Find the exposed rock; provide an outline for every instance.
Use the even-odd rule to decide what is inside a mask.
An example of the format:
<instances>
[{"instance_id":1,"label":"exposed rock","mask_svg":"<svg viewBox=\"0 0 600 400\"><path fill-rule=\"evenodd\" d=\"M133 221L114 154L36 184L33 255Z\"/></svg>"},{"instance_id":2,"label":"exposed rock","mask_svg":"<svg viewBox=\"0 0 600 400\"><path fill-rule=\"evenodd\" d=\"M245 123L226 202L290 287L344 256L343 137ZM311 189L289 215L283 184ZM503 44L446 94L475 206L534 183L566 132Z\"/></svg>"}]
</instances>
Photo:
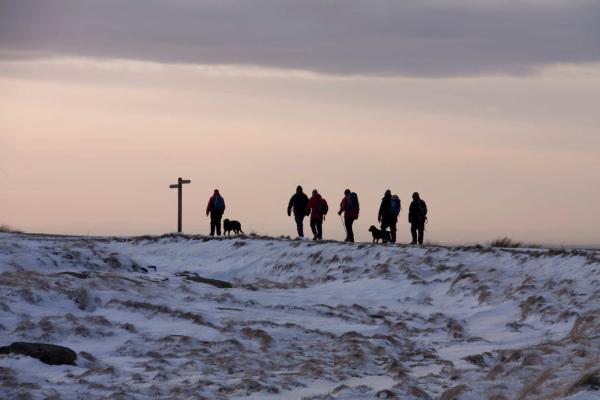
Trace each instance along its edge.
<instances>
[{"instance_id":1,"label":"exposed rock","mask_svg":"<svg viewBox=\"0 0 600 400\"><path fill-rule=\"evenodd\" d=\"M201 277L197 273L193 273L188 271L184 271L184 272L175 274L178 276L184 277L184 279L196 282L208 284L214 286L218 288L232 288L232 284L228 282L219 280Z\"/></svg>"},{"instance_id":2,"label":"exposed rock","mask_svg":"<svg viewBox=\"0 0 600 400\"><path fill-rule=\"evenodd\" d=\"M43 362L50 365L76 365L75 362L77 355L74 351L66 347L56 345L40 343L15 342L8 346L0 347L0 354L7 354L12 353L26 355L38 359Z\"/></svg>"}]
</instances>

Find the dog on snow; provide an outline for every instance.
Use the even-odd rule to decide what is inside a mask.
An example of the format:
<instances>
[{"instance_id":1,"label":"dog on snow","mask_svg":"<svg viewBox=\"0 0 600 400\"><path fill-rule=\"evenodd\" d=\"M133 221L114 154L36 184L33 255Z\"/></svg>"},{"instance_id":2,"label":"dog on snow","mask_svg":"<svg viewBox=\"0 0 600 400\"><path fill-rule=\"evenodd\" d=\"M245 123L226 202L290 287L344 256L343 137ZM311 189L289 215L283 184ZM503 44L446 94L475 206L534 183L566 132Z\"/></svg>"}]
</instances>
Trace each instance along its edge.
<instances>
[{"instance_id":1,"label":"dog on snow","mask_svg":"<svg viewBox=\"0 0 600 400\"><path fill-rule=\"evenodd\" d=\"M373 239L374 244L379 242L380 239L383 243L391 242L391 236L390 232L386 230L384 231L380 230L373 225L369 228L369 232L371 232Z\"/></svg>"},{"instance_id":2,"label":"dog on snow","mask_svg":"<svg viewBox=\"0 0 600 400\"><path fill-rule=\"evenodd\" d=\"M239 235L240 233L245 234L242 230L241 225L239 221L226 219L223 222L224 234L230 235L232 230L236 235Z\"/></svg>"}]
</instances>

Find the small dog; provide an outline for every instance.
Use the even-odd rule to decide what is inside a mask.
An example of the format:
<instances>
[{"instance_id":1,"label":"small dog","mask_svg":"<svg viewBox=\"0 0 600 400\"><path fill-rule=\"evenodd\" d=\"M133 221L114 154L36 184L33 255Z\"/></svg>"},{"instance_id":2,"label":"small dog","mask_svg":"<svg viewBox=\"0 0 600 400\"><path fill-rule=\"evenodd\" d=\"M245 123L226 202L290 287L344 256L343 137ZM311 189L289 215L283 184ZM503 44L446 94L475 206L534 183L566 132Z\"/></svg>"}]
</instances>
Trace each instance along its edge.
<instances>
[{"instance_id":1,"label":"small dog","mask_svg":"<svg viewBox=\"0 0 600 400\"><path fill-rule=\"evenodd\" d=\"M226 219L223 222L224 235L225 234L230 235L232 230L236 235L239 235L240 233L244 234L244 232L242 231L240 222L238 221Z\"/></svg>"},{"instance_id":2,"label":"small dog","mask_svg":"<svg viewBox=\"0 0 600 400\"><path fill-rule=\"evenodd\" d=\"M374 226L373 224L369 229L369 232L371 232L373 237L373 242L378 243L381 239L382 243L386 243L391 242L391 235L389 231L382 231Z\"/></svg>"}]
</instances>

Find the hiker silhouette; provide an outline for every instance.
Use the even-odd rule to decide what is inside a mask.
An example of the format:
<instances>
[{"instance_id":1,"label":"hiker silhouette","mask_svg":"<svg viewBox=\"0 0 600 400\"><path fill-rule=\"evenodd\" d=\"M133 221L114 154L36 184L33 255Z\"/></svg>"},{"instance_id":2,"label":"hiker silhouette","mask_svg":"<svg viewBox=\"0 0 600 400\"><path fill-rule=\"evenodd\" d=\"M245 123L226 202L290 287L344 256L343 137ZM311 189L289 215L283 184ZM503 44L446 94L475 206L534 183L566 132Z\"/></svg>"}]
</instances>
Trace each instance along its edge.
<instances>
[{"instance_id":1,"label":"hiker silhouette","mask_svg":"<svg viewBox=\"0 0 600 400\"><path fill-rule=\"evenodd\" d=\"M345 241L354 242L353 225L354 221L358 219L359 213L359 205L358 198L357 194L353 192L349 189L344 190L344 198L342 199L338 213L341 217L342 211L344 214L344 223L346 231L346 237Z\"/></svg>"},{"instance_id":2,"label":"hiker silhouette","mask_svg":"<svg viewBox=\"0 0 600 400\"><path fill-rule=\"evenodd\" d=\"M206 210L207 217L210 213L210 236L214 236L216 230L217 235L220 236L221 234L221 221L223 214L225 210L225 202L223 198L220 194L218 189L215 189L213 195L209 199Z\"/></svg>"},{"instance_id":3,"label":"hiker silhouette","mask_svg":"<svg viewBox=\"0 0 600 400\"><path fill-rule=\"evenodd\" d=\"M309 200L307 196L303 192L302 186L298 185L296 189L296 193L291 197L288 204L287 211L288 216L291 216L292 210L293 210L295 220L297 229L298 237L304 237L303 224L304 218L308 215L307 210Z\"/></svg>"},{"instance_id":4,"label":"hiker silhouette","mask_svg":"<svg viewBox=\"0 0 600 400\"><path fill-rule=\"evenodd\" d=\"M396 242L396 229L398 214L400 210L399 199L397 196L393 196L389 189L384 193L384 197L382 198L378 214L378 220L381 224L381 231L386 231L389 226L390 230L391 242L394 243ZM394 204L396 200L399 204Z\"/></svg>"},{"instance_id":5,"label":"hiker silhouette","mask_svg":"<svg viewBox=\"0 0 600 400\"><path fill-rule=\"evenodd\" d=\"M308 206L308 210L307 214L310 214L310 225L313 235L314 235L313 240L322 240L322 227L324 218L328 211L328 205L325 199L318 193L317 189L312 190L312 196L309 200Z\"/></svg>"},{"instance_id":6,"label":"hiker silhouette","mask_svg":"<svg viewBox=\"0 0 600 400\"><path fill-rule=\"evenodd\" d=\"M422 245L424 238L425 224L427 220L427 212L428 212L426 204L420 197L419 193L415 192L412 196L413 200L410 205L409 210L408 220L411 225L411 230L412 240L411 244L417 244Z\"/></svg>"}]
</instances>

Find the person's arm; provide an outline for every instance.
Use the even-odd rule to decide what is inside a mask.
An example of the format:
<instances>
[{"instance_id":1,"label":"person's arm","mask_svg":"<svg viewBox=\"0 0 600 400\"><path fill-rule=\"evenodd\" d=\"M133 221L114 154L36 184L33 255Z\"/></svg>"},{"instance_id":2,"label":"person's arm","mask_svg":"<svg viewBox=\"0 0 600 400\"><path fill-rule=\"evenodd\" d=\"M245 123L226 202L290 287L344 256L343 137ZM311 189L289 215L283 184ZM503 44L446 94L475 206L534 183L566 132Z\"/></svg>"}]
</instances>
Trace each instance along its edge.
<instances>
[{"instance_id":1,"label":"person's arm","mask_svg":"<svg viewBox=\"0 0 600 400\"><path fill-rule=\"evenodd\" d=\"M428 211L426 203L423 201L422 201L424 212L424 217L428 217L427 216Z\"/></svg>"},{"instance_id":2,"label":"person's arm","mask_svg":"<svg viewBox=\"0 0 600 400\"><path fill-rule=\"evenodd\" d=\"M341 202L340 204L340 208L338 212L338 215L341 215L344 210L345 212L346 204L346 197L344 197Z\"/></svg>"},{"instance_id":3,"label":"person's arm","mask_svg":"<svg viewBox=\"0 0 600 400\"><path fill-rule=\"evenodd\" d=\"M213 203L213 199L214 198L210 197L207 205L206 211L206 215L208 215L210 212L212 208Z\"/></svg>"},{"instance_id":4,"label":"person's arm","mask_svg":"<svg viewBox=\"0 0 600 400\"><path fill-rule=\"evenodd\" d=\"M378 213L378 222L381 222L384 214L384 200L382 200L380 206Z\"/></svg>"},{"instance_id":5,"label":"person's arm","mask_svg":"<svg viewBox=\"0 0 600 400\"><path fill-rule=\"evenodd\" d=\"M287 211L288 216L291 216L291 211L293 206L294 200L294 194L290 199L288 204Z\"/></svg>"}]
</instances>

